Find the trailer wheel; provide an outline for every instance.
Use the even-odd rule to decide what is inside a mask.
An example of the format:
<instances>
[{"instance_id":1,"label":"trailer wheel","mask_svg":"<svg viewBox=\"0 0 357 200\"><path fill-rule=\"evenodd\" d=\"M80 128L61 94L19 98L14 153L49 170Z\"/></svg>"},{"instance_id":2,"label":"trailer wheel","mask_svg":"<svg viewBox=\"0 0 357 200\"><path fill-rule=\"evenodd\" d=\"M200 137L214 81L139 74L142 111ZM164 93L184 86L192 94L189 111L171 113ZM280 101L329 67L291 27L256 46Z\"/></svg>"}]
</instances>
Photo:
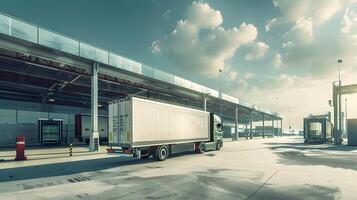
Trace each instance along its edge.
<instances>
[{"instance_id":1,"label":"trailer wheel","mask_svg":"<svg viewBox=\"0 0 357 200\"><path fill-rule=\"evenodd\" d=\"M206 150L205 143L201 142L202 143L198 143L196 147L194 148L196 148L196 152L201 154L205 152Z\"/></svg>"},{"instance_id":2,"label":"trailer wheel","mask_svg":"<svg viewBox=\"0 0 357 200\"><path fill-rule=\"evenodd\" d=\"M216 146L216 150L219 151L220 150L222 146L222 142L219 140L218 139Z\"/></svg>"},{"instance_id":3,"label":"trailer wheel","mask_svg":"<svg viewBox=\"0 0 357 200\"><path fill-rule=\"evenodd\" d=\"M169 154L168 147L165 145L161 145L163 146L159 146L156 151L155 158L155 159L159 161L163 161L167 159Z\"/></svg>"}]
</instances>

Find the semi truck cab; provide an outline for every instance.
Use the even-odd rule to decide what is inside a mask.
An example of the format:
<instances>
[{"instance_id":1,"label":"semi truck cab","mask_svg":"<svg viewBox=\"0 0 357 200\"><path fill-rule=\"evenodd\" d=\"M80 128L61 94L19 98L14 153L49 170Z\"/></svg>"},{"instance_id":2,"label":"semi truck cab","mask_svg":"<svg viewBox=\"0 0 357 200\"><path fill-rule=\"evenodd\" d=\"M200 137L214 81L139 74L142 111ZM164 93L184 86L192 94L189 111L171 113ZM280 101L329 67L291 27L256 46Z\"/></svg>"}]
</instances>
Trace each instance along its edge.
<instances>
[{"instance_id":1,"label":"semi truck cab","mask_svg":"<svg viewBox=\"0 0 357 200\"><path fill-rule=\"evenodd\" d=\"M219 116L216 115L212 113L210 113L210 127L211 137L211 141L207 142L205 142L205 151L208 150L220 150L221 147L223 147L223 125L222 121Z\"/></svg>"}]
</instances>

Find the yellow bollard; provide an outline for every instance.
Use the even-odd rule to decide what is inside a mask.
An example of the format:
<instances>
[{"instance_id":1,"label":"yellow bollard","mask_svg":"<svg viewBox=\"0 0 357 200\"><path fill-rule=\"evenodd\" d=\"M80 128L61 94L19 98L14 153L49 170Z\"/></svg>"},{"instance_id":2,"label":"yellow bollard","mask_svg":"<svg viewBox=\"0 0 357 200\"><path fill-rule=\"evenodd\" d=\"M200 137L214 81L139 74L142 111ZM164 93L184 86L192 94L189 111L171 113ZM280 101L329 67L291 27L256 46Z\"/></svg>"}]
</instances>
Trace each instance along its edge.
<instances>
[{"instance_id":1,"label":"yellow bollard","mask_svg":"<svg viewBox=\"0 0 357 200\"><path fill-rule=\"evenodd\" d=\"M72 151L73 153L72 149L72 145L73 147L72 142L69 146L69 156L72 156Z\"/></svg>"}]
</instances>

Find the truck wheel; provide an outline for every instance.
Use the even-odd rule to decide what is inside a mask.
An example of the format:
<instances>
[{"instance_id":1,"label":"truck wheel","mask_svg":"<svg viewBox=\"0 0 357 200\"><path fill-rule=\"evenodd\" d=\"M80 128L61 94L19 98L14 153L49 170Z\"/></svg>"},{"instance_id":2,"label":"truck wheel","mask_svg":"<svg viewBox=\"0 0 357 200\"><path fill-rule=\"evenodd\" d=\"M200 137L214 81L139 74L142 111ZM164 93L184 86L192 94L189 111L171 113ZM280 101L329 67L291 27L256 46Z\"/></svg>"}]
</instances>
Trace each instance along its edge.
<instances>
[{"instance_id":1,"label":"truck wheel","mask_svg":"<svg viewBox=\"0 0 357 200\"><path fill-rule=\"evenodd\" d=\"M163 161L167 159L169 154L168 147L165 145L161 145L163 146L159 146L156 151L155 158L155 159L159 161Z\"/></svg>"},{"instance_id":2,"label":"truck wheel","mask_svg":"<svg viewBox=\"0 0 357 200\"><path fill-rule=\"evenodd\" d=\"M206 150L205 143L202 142L198 144L198 149L197 147L196 152L201 154L205 152Z\"/></svg>"},{"instance_id":3,"label":"truck wheel","mask_svg":"<svg viewBox=\"0 0 357 200\"><path fill-rule=\"evenodd\" d=\"M217 141L216 148L217 152L218 151L220 150L222 146L222 142L221 141Z\"/></svg>"}]
</instances>

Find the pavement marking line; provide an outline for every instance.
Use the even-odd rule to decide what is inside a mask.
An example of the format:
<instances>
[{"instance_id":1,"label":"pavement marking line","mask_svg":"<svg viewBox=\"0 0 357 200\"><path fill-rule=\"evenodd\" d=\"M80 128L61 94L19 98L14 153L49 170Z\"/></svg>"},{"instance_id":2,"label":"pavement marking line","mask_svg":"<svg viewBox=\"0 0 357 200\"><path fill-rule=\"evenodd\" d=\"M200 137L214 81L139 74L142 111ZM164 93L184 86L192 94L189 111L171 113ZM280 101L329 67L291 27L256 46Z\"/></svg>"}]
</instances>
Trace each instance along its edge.
<instances>
[{"instance_id":1,"label":"pavement marking line","mask_svg":"<svg viewBox=\"0 0 357 200\"><path fill-rule=\"evenodd\" d=\"M265 183L267 183L280 171L278 170L268 178L260 187L247 198L247 200L251 198L265 185L267 184Z\"/></svg>"}]
</instances>

